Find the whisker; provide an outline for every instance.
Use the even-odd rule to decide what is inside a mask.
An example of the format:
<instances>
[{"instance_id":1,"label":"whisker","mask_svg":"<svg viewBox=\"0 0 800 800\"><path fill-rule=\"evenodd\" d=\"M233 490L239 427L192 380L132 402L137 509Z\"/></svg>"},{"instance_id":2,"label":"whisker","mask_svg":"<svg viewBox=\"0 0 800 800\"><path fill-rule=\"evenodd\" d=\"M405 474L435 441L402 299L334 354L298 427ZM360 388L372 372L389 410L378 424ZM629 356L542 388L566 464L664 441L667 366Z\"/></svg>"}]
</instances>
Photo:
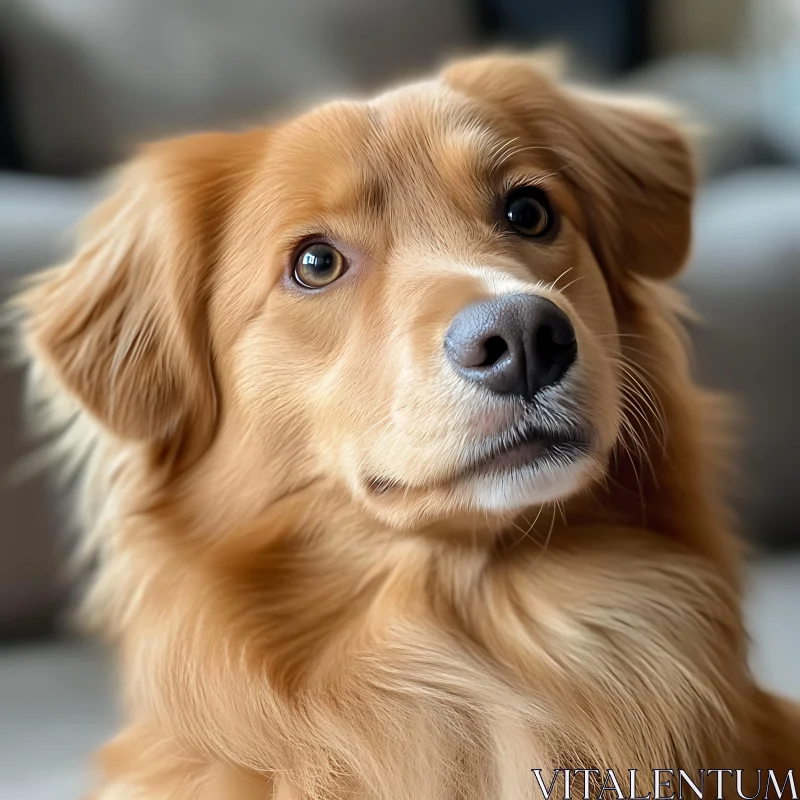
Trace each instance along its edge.
<instances>
[{"instance_id":1,"label":"whisker","mask_svg":"<svg viewBox=\"0 0 800 800\"><path fill-rule=\"evenodd\" d=\"M552 291L558 291L556 287L560 279L565 275L571 271L572 271L573 267L569 267L561 273L553 282L548 285L548 288Z\"/></svg>"},{"instance_id":2,"label":"whisker","mask_svg":"<svg viewBox=\"0 0 800 800\"><path fill-rule=\"evenodd\" d=\"M559 152L554 148L549 146L537 145L529 145L515 148L507 152L502 159L496 164L496 168L498 168L504 164L507 160L524 152L541 150L551 152Z\"/></svg>"},{"instance_id":3,"label":"whisker","mask_svg":"<svg viewBox=\"0 0 800 800\"><path fill-rule=\"evenodd\" d=\"M543 558L546 552L550 542L554 528L555 523L556 511L556 500L553 503L553 514L549 530L543 546L539 556L539 561Z\"/></svg>"},{"instance_id":4,"label":"whisker","mask_svg":"<svg viewBox=\"0 0 800 800\"><path fill-rule=\"evenodd\" d=\"M583 276L579 276L574 279L567 284L563 287L557 290L559 294L565 294L567 290L573 285L579 281L583 279Z\"/></svg>"},{"instance_id":5,"label":"whisker","mask_svg":"<svg viewBox=\"0 0 800 800\"><path fill-rule=\"evenodd\" d=\"M492 170L496 170L502 162L498 163L498 159L500 159L506 151L513 147L514 142L518 141L519 137L514 137L501 143L492 150L490 157L493 161L492 166Z\"/></svg>"}]
</instances>

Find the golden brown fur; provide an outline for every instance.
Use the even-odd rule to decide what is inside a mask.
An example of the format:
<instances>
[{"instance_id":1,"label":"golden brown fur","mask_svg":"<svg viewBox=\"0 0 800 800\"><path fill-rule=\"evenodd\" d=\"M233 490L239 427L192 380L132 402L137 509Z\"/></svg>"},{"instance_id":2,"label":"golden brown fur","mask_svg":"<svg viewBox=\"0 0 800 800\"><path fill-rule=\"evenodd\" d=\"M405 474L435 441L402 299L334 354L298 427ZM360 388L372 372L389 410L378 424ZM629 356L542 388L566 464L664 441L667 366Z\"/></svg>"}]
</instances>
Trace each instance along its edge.
<instances>
[{"instance_id":1,"label":"golden brown fur","mask_svg":"<svg viewBox=\"0 0 800 800\"><path fill-rule=\"evenodd\" d=\"M757 688L748 674L739 600L738 549L721 493L726 455L718 430L725 409L692 381L680 321L680 301L661 281L681 269L689 247L693 177L690 153L678 129L649 108L561 87L531 60L495 56L455 63L436 79L362 103L333 103L284 125L238 134L207 134L152 145L124 170L115 193L95 215L73 260L45 274L20 298L44 416L53 426L71 420L61 446L80 462L85 551L100 563L86 611L119 650L126 728L102 753L98 800L129 798L515 800L535 795L530 768L736 768L797 766L800 741L787 709ZM442 336L454 314L473 300L521 288L553 299L571 317L580 345L573 397L593 435L589 457L534 484L455 478L470 443L510 423L517 407L489 401L442 368ZM521 177L545 187L562 219L556 239L546 244L523 241L492 223L492 207L507 180ZM298 242L310 234L325 234L352 265L340 282L312 296L291 285L289 265Z\"/></svg>"}]
</instances>

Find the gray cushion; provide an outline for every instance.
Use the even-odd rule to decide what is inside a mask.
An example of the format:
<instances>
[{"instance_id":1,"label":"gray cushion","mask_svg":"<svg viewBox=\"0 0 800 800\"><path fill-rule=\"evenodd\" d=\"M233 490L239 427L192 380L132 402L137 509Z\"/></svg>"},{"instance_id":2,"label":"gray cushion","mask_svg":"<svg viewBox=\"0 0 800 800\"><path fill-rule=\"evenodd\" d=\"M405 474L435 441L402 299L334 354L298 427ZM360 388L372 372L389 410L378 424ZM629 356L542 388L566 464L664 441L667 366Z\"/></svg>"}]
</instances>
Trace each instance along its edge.
<instances>
[{"instance_id":1,"label":"gray cushion","mask_svg":"<svg viewBox=\"0 0 800 800\"><path fill-rule=\"evenodd\" d=\"M76 181L0 172L0 286L7 291L14 281L34 270L50 265L69 252L74 227L103 194L104 182L100 180Z\"/></svg>"},{"instance_id":2,"label":"gray cushion","mask_svg":"<svg viewBox=\"0 0 800 800\"><path fill-rule=\"evenodd\" d=\"M769 141L776 151L795 163L800 164L800 51L800 7L796 0L772 0L772 2L760 4L757 12L753 11L751 18L752 31L749 39L751 63L756 82L754 97L757 104L762 125Z\"/></svg>"},{"instance_id":3,"label":"gray cushion","mask_svg":"<svg viewBox=\"0 0 800 800\"><path fill-rule=\"evenodd\" d=\"M800 541L800 494L797 479L797 456L800 433L797 399L800 394L800 339L797 335L800 303L800 170L773 168L740 172L710 184L700 195L696 211L696 237L694 257L682 283L705 323L694 327L698 373L704 381L732 393L742 407L742 456L743 486L735 493L746 518L746 532L775 540Z\"/></svg>"}]
</instances>

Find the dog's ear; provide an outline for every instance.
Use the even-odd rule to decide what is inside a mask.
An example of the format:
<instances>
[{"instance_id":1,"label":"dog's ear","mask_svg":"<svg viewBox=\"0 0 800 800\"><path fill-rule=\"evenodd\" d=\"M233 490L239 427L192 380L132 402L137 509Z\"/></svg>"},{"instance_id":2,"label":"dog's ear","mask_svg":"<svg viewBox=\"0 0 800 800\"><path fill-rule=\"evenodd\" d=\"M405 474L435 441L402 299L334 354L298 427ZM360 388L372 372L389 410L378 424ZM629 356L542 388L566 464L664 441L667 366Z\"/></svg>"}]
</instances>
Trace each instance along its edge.
<instances>
[{"instance_id":1,"label":"dog's ear","mask_svg":"<svg viewBox=\"0 0 800 800\"><path fill-rule=\"evenodd\" d=\"M575 128L571 133L571 146L578 158L566 170L583 197L589 235L597 254L610 272L631 272L657 279L671 278L684 266L690 250L692 225L691 219L695 182L693 158L687 139L673 121L667 108L641 100L613 98L599 94L572 90L565 95L574 113Z\"/></svg>"},{"instance_id":2,"label":"dog's ear","mask_svg":"<svg viewBox=\"0 0 800 800\"><path fill-rule=\"evenodd\" d=\"M24 341L33 358L43 364L78 402L114 434L125 439L165 443L175 439L190 419L193 432L208 433L215 422L216 397L208 332L204 314L204 297L232 190L231 181L240 180L246 166L242 139L254 134L207 134L152 144L120 172L114 194L88 219L75 256L68 262L41 274L20 298Z\"/></svg>"},{"instance_id":3,"label":"dog's ear","mask_svg":"<svg viewBox=\"0 0 800 800\"><path fill-rule=\"evenodd\" d=\"M458 61L443 73L445 81L456 88L477 97L519 123L529 134L556 156L558 170L576 190L584 212L586 232L598 259L609 274L618 278L633 273L659 279L671 277L678 272L687 259L691 238L691 210L695 180L693 158L688 142L665 108L655 104L558 86L552 79L552 70L540 68L535 57L495 56Z\"/></svg>"}]
</instances>

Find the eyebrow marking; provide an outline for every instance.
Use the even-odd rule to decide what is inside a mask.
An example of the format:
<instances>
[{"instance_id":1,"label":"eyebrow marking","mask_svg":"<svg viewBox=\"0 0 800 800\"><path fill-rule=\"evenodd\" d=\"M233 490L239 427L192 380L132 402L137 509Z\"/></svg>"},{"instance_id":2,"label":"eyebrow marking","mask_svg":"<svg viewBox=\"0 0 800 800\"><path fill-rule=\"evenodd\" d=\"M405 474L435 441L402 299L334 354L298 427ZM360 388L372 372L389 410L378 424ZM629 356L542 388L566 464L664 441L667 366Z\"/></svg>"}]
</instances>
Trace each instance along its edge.
<instances>
[{"instance_id":1,"label":"eyebrow marking","mask_svg":"<svg viewBox=\"0 0 800 800\"><path fill-rule=\"evenodd\" d=\"M365 207L365 209L377 215L385 213L387 202L387 190L383 182L373 176L363 178L361 186L357 189L359 200L359 204Z\"/></svg>"}]
</instances>

